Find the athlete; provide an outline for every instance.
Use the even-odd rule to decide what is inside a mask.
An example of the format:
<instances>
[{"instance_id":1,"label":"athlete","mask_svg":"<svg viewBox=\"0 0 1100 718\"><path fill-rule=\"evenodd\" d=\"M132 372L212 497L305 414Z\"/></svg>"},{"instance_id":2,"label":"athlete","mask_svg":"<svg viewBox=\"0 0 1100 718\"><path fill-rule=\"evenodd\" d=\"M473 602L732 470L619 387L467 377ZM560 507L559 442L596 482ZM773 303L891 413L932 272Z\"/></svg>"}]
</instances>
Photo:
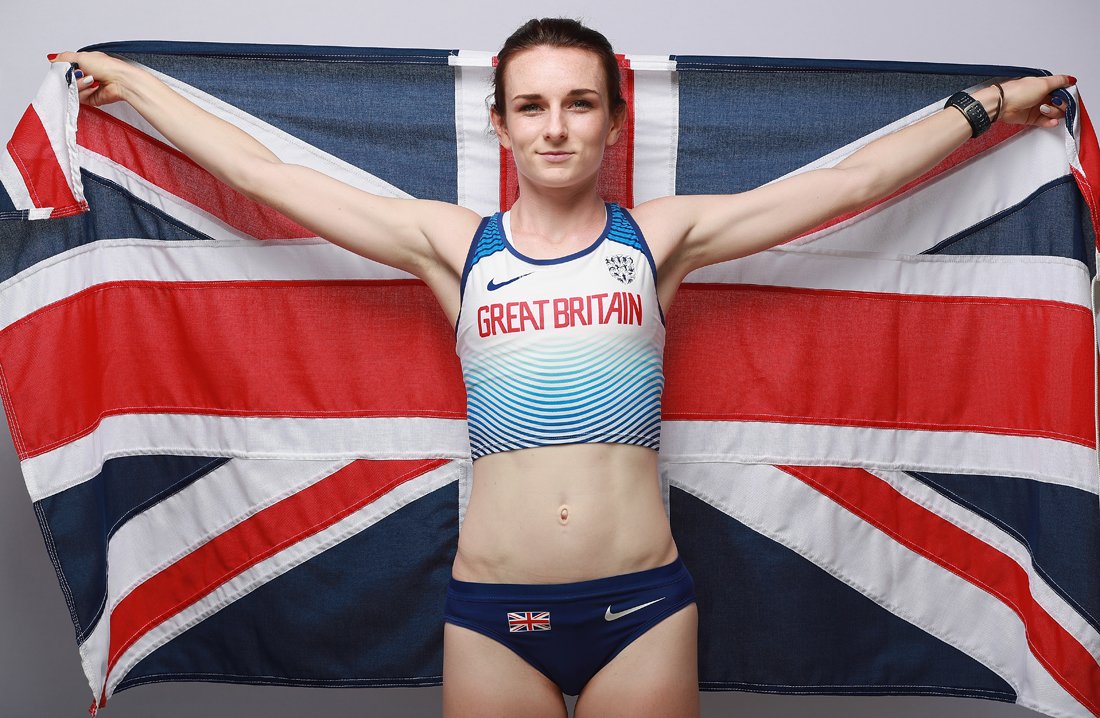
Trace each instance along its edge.
<instances>
[{"instance_id":1,"label":"athlete","mask_svg":"<svg viewBox=\"0 0 1100 718\"><path fill-rule=\"evenodd\" d=\"M179 149L220 179L345 249L416 275L430 287L453 325L467 386L474 480L445 602L443 706L444 716L566 717L563 691L578 696L577 718L698 716L697 609L691 576L678 555L663 504L657 475L664 314L683 278L692 270L773 247L836 216L864 207L921 175L993 120L1053 129L1065 115L1053 92L1076 82L1071 76L1029 77L992 84L923 120L869 144L833 167L810 171L735 195L663 197L629 208L604 202L595 186L604 150L619 140L626 116L615 55L604 36L569 19L528 21L507 40L498 57L490 119L501 144L514 154L520 192L509 212L482 218L469 209L438 201L383 198L361 191L306 167L284 163L250 136L190 103L142 69L99 52L64 52L50 59L76 65L81 102L94 106L125 100Z\"/></svg>"}]
</instances>

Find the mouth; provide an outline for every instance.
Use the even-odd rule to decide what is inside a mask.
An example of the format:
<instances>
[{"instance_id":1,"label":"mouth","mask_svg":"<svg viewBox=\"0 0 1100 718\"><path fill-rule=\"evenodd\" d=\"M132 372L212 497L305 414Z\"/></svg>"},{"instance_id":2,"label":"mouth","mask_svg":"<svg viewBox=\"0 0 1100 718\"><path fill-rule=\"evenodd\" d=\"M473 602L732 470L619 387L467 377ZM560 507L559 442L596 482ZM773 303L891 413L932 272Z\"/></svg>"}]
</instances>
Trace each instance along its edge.
<instances>
[{"instance_id":1,"label":"mouth","mask_svg":"<svg viewBox=\"0 0 1100 718\"><path fill-rule=\"evenodd\" d=\"M574 155L570 152L559 152L553 151L551 152L541 152L537 153L546 160L552 162L562 162Z\"/></svg>"}]
</instances>

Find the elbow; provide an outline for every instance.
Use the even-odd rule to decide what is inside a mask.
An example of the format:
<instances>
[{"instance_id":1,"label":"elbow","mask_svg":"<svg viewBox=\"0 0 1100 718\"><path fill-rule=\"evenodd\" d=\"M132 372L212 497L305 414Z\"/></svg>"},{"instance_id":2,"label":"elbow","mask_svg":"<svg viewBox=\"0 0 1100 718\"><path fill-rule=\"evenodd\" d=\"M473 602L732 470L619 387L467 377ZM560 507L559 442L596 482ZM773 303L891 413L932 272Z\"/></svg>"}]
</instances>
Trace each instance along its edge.
<instances>
[{"instance_id":1,"label":"elbow","mask_svg":"<svg viewBox=\"0 0 1100 718\"><path fill-rule=\"evenodd\" d=\"M851 200L850 212L861 209L888 195L892 190L880 175L870 167L858 167L842 168L845 176L843 183L847 190L846 194Z\"/></svg>"},{"instance_id":2,"label":"elbow","mask_svg":"<svg viewBox=\"0 0 1100 718\"><path fill-rule=\"evenodd\" d=\"M280 161L273 161L261 158L256 158L241 163L235 169L233 176L222 179L250 199L257 202L266 203L267 198L271 197L278 180L278 170L285 165Z\"/></svg>"}]
</instances>

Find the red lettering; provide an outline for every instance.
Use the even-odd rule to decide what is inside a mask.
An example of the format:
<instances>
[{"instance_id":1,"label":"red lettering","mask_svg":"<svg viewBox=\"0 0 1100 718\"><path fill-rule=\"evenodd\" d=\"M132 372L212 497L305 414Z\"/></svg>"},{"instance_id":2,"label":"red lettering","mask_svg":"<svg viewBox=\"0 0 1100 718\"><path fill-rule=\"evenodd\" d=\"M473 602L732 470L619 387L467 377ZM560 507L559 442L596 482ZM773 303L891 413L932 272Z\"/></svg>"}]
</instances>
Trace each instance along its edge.
<instances>
[{"instance_id":1,"label":"red lettering","mask_svg":"<svg viewBox=\"0 0 1100 718\"><path fill-rule=\"evenodd\" d=\"M488 316L488 306L484 305L478 308L477 313L477 320L479 336L484 338L491 334L491 328Z\"/></svg>"},{"instance_id":2,"label":"red lettering","mask_svg":"<svg viewBox=\"0 0 1100 718\"><path fill-rule=\"evenodd\" d=\"M642 324L642 302L640 294L627 294L627 298L629 302L630 314L630 318L629 323ZM637 319L635 322L635 316Z\"/></svg>"},{"instance_id":3,"label":"red lettering","mask_svg":"<svg viewBox=\"0 0 1100 718\"><path fill-rule=\"evenodd\" d=\"M602 294L591 295L588 297L589 303L589 313L594 323L607 324L606 320L603 314L603 299L607 297L607 293L600 293ZM595 300L597 307L595 312L592 311L592 301Z\"/></svg>"},{"instance_id":4,"label":"red lettering","mask_svg":"<svg viewBox=\"0 0 1100 718\"><path fill-rule=\"evenodd\" d=\"M569 309L569 300L566 298L554 298L554 324L555 328L562 328L572 326L571 321L571 315Z\"/></svg>"},{"instance_id":5,"label":"red lettering","mask_svg":"<svg viewBox=\"0 0 1100 718\"><path fill-rule=\"evenodd\" d=\"M500 332L507 332L502 320L503 316L503 307L500 303L495 303L490 306L491 333L494 334L498 331L497 326Z\"/></svg>"},{"instance_id":6,"label":"red lettering","mask_svg":"<svg viewBox=\"0 0 1100 718\"><path fill-rule=\"evenodd\" d=\"M523 301L520 305L520 322L521 330L527 329L526 328L525 324L529 323L533 329L537 330L541 328L528 303Z\"/></svg>"},{"instance_id":7,"label":"red lettering","mask_svg":"<svg viewBox=\"0 0 1100 718\"><path fill-rule=\"evenodd\" d=\"M640 294L618 291L618 292L525 301L491 304L478 307L476 320L479 336L486 337L502 333L510 333L544 329L549 326L548 307L552 301L553 327L558 328L614 323L642 325L643 302Z\"/></svg>"},{"instance_id":8,"label":"red lettering","mask_svg":"<svg viewBox=\"0 0 1100 718\"><path fill-rule=\"evenodd\" d=\"M611 300L607 312L607 320L603 323L610 323L611 315L613 314L617 315L617 323L622 324L623 322L622 316L623 310L622 292L616 292L611 295Z\"/></svg>"},{"instance_id":9,"label":"red lettering","mask_svg":"<svg viewBox=\"0 0 1100 718\"><path fill-rule=\"evenodd\" d=\"M570 297L570 311L575 319L575 325L587 326L589 323L585 315L585 297ZM574 325L573 319L571 317L571 326Z\"/></svg>"},{"instance_id":10,"label":"red lettering","mask_svg":"<svg viewBox=\"0 0 1100 718\"><path fill-rule=\"evenodd\" d=\"M506 317L507 321L507 330L509 333L518 331L522 331L522 326L518 326L516 323L518 320L518 314L517 310L520 303L516 302L508 302L505 306Z\"/></svg>"},{"instance_id":11,"label":"red lettering","mask_svg":"<svg viewBox=\"0 0 1100 718\"><path fill-rule=\"evenodd\" d=\"M545 318L544 313L545 305L549 303L550 300L546 299L540 299L533 302L538 308L538 317L537 328L542 329L545 325Z\"/></svg>"}]
</instances>

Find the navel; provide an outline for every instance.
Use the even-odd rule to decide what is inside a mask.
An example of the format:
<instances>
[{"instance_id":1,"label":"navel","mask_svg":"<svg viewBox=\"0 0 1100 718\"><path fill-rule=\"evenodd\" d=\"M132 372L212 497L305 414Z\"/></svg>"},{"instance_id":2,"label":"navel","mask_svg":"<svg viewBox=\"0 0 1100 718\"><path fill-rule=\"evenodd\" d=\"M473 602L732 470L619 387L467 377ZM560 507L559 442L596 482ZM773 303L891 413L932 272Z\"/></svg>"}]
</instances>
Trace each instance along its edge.
<instances>
[{"instance_id":1,"label":"navel","mask_svg":"<svg viewBox=\"0 0 1100 718\"><path fill-rule=\"evenodd\" d=\"M568 522L569 510L567 505L562 505L560 509L559 516L560 524L564 525Z\"/></svg>"}]
</instances>

